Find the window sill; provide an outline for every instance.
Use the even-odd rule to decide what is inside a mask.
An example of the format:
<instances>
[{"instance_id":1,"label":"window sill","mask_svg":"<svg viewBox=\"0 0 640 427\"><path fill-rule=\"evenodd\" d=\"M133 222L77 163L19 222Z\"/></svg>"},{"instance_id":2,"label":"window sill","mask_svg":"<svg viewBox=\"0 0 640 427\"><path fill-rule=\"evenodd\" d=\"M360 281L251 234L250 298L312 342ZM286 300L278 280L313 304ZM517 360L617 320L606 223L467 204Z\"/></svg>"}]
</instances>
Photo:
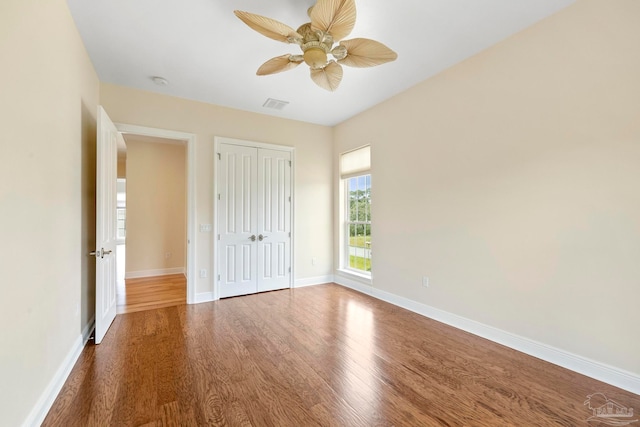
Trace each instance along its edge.
<instances>
[{"instance_id":1,"label":"window sill","mask_svg":"<svg viewBox=\"0 0 640 427\"><path fill-rule=\"evenodd\" d=\"M355 280L363 284L371 286L372 284L372 278L370 274L364 274L353 270L343 269L338 269L336 272L338 275L349 279Z\"/></svg>"}]
</instances>

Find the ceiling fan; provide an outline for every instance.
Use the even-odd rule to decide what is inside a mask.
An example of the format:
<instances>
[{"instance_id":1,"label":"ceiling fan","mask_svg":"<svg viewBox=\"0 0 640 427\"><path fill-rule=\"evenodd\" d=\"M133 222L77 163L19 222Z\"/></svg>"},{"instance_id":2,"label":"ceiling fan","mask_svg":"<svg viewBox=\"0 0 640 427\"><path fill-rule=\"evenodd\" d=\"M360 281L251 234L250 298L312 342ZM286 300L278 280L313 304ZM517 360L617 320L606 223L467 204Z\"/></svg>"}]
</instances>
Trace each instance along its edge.
<instances>
[{"instance_id":1,"label":"ceiling fan","mask_svg":"<svg viewBox=\"0 0 640 427\"><path fill-rule=\"evenodd\" d=\"M303 53L298 55L287 54L270 59L257 70L257 75L268 75L290 70L305 62L310 68L312 81L324 89L335 92L344 76L341 64L354 67L370 67L393 61L397 58L397 54L382 43L364 38L342 40L350 34L355 24L356 16L355 0L317 0L316 4L307 10L311 22L303 24L296 30L278 21L262 16L238 10L234 11L235 15L250 27L265 36L281 42L299 45ZM334 59L329 59L330 54Z\"/></svg>"}]
</instances>

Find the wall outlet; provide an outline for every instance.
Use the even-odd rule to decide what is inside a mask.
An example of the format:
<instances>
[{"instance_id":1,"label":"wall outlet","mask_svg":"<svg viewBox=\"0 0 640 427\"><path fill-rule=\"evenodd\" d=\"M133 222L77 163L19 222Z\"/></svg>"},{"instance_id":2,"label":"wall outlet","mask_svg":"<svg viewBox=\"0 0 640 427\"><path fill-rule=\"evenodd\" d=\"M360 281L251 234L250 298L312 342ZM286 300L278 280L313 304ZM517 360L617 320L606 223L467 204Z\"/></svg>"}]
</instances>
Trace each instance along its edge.
<instances>
[{"instance_id":1,"label":"wall outlet","mask_svg":"<svg viewBox=\"0 0 640 427\"><path fill-rule=\"evenodd\" d=\"M424 287L429 287L429 277L427 276L423 276L422 281L423 288Z\"/></svg>"},{"instance_id":2,"label":"wall outlet","mask_svg":"<svg viewBox=\"0 0 640 427\"><path fill-rule=\"evenodd\" d=\"M211 232L212 230L212 225L210 224L200 224L200 232Z\"/></svg>"},{"instance_id":3,"label":"wall outlet","mask_svg":"<svg viewBox=\"0 0 640 427\"><path fill-rule=\"evenodd\" d=\"M207 278L207 270L205 269L201 269L200 272L200 278Z\"/></svg>"},{"instance_id":4,"label":"wall outlet","mask_svg":"<svg viewBox=\"0 0 640 427\"><path fill-rule=\"evenodd\" d=\"M311 261L312 265L316 265L316 263L317 259L314 257L312 257Z\"/></svg>"},{"instance_id":5,"label":"wall outlet","mask_svg":"<svg viewBox=\"0 0 640 427\"><path fill-rule=\"evenodd\" d=\"M172 254L171 252L166 252L165 255L165 259L167 259L171 258Z\"/></svg>"}]
</instances>

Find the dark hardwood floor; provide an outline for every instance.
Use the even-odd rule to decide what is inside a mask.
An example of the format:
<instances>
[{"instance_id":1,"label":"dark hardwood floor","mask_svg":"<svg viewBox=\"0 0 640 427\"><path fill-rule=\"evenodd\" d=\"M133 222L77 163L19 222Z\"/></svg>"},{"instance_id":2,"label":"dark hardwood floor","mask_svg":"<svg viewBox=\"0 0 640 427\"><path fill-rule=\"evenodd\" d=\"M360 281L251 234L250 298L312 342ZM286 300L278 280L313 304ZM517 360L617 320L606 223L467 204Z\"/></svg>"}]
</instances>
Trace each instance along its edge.
<instances>
[{"instance_id":1,"label":"dark hardwood floor","mask_svg":"<svg viewBox=\"0 0 640 427\"><path fill-rule=\"evenodd\" d=\"M583 376L337 285L324 285L234 298L196 305L183 305L119 315L101 345L88 344L45 420L43 426L170 426L236 425L273 426L596 426L586 421L593 413L584 403L588 395L599 392L622 405L640 410L639 396Z\"/></svg>"}]
</instances>

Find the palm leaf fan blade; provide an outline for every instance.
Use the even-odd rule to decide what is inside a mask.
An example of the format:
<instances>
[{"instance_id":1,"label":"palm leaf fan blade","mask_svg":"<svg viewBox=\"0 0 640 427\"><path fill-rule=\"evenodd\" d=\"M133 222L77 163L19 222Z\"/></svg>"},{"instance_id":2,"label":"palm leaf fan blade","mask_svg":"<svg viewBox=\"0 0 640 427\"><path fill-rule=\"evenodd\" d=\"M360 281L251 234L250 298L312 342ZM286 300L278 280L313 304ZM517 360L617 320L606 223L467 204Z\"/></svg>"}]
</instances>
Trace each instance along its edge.
<instances>
[{"instance_id":1,"label":"palm leaf fan blade","mask_svg":"<svg viewBox=\"0 0 640 427\"><path fill-rule=\"evenodd\" d=\"M332 61L325 67L321 69L311 69L311 78L320 87L329 91L335 91L339 86L343 76L343 70L341 66L335 62Z\"/></svg>"},{"instance_id":2,"label":"palm leaf fan blade","mask_svg":"<svg viewBox=\"0 0 640 427\"><path fill-rule=\"evenodd\" d=\"M312 8L310 14L311 22L313 30L320 30L330 33L335 41L338 41L349 35L353 29L356 19L356 11L355 0L318 0L316 4Z\"/></svg>"},{"instance_id":3,"label":"palm leaf fan blade","mask_svg":"<svg viewBox=\"0 0 640 427\"><path fill-rule=\"evenodd\" d=\"M297 33L294 29L278 21L262 16L243 11L235 10L234 14L248 26L261 34L272 39L286 43L290 43L292 39L302 39L301 35Z\"/></svg>"},{"instance_id":4,"label":"palm leaf fan blade","mask_svg":"<svg viewBox=\"0 0 640 427\"><path fill-rule=\"evenodd\" d=\"M373 40L362 38L341 41L340 45L347 49L347 57L338 61L341 64L353 67L371 67L393 61L397 58L397 53L381 43Z\"/></svg>"},{"instance_id":5,"label":"palm leaf fan blade","mask_svg":"<svg viewBox=\"0 0 640 427\"><path fill-rule=\"evenodd\" d=\"M264 75L268 75L286 71L290 70L298 66L302 61L291 61L291 56L293 55L288 54L280 56L271 59L267 61L258 69L256 74L261 76Z\"/></svg>"}]
</instances>

